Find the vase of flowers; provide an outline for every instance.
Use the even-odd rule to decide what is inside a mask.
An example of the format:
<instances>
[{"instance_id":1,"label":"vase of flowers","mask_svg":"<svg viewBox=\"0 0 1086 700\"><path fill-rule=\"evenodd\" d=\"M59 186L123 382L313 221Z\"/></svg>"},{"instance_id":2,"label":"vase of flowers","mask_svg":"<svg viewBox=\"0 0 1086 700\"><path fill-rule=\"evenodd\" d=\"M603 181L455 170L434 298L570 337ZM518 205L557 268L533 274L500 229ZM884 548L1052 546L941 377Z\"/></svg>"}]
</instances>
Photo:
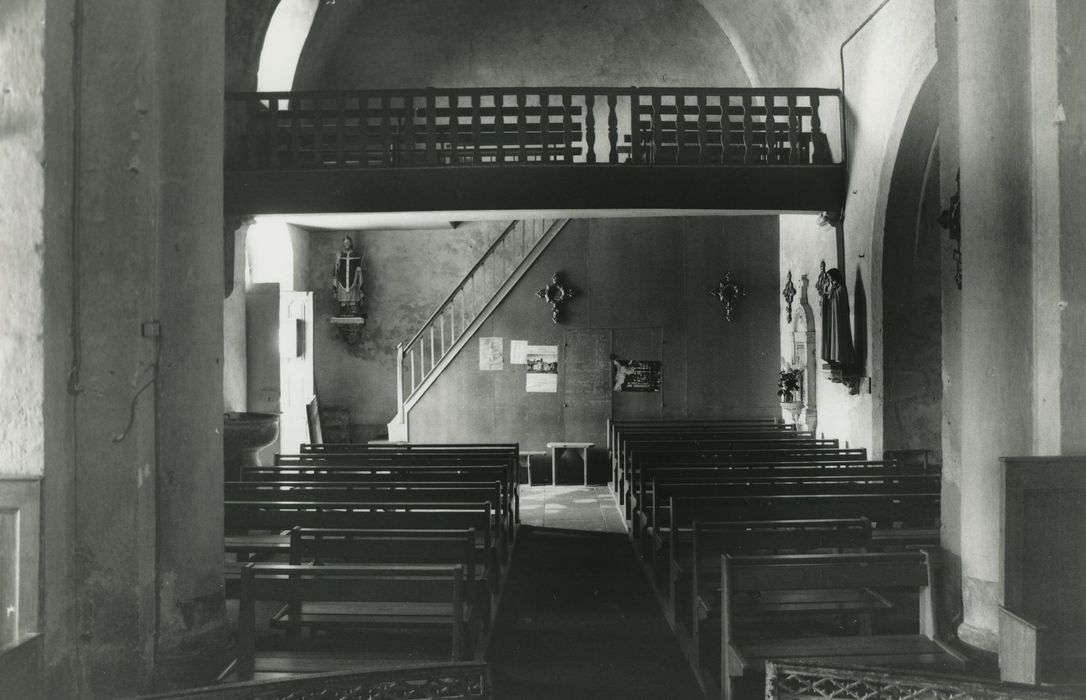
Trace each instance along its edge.
<instances>
[{"instance_id":1,"label":"vase of flowers","mask_svg":"<svg viewBox=\"0 0 1086 700\"><path fill-rule=\"evenodd\" d=\"M796 396L800 391L800 386L798 373L796 370L786 369L779 372L778 388L777 394L780 398L781 403L792 403L796 401Z\"/></svg>"}]
</instances>

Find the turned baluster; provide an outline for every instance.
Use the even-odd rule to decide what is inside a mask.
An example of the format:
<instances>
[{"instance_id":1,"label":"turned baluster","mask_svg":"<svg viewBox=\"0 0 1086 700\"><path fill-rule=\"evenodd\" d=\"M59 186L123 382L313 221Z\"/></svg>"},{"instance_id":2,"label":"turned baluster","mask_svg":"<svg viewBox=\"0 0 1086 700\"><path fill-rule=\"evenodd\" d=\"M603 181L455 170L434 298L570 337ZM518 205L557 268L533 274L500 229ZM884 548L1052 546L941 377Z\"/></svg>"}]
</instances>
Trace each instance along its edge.
<instances>
[{"instance_id":1,"label":"turned baluster","mask_svg":"<svg viewBox=\"0 0 1086 700\"><path fill-rule=\"evenodd\" d=\"M675 160L676 164L682 162L685 143L685 97L681 94L675 94L675 139L676 143Z\"/></svg>"},{"instance_id":2,"label":"turned baluster","mask_svg":"<svg viewBox=\"0 0 1086 700\"><path fill-rule=\"evenodd\" d=\"M697 118L698 154L697 163L708 163L708 157L707 148L708 142L706 110L707 112L706 97L703 93L697 96Z\"/></svg>"},{"instance_id":3,"label":"turned baluster","mask_svg":"<svg viewBox=\"0 0 1086 700\"><path fill-rule=\"evenodd\" d=\"M617 119L616 110L617 96L613 93L608 93L606 97L608 108L608 131L609 153L608 159L610 163L618 163L617 134Z\"/></svg>"},{"instance_id":4,"label":"turned baluster","mask_svg":"<svg viewBox=\"0 0 1086 700\"><path fill-rule=\"evenodd\" d=\"M299 100L293 98L288 101L288 108L290 112L291 119L290 138L290 161L292 167L300 167L301 137L301 130L300 107Z\"/></svg>"},{"instance_id":5,"label":"turned baluster","mask_svg":"<svg viewBox=\"0 0 1086 700\"><path fill-rule=\"evenodd\" d=\"M559 159L566 162L572 162L572 106L571 102L572 98L572 93L565 90L562 94L563 124L562 157Z\"/></svg>"},{"instance_id":6,"label":"turned baluster","mask_svg":"<svg viewBox=\"0 0 1086 700\"><path fill-rule=\"evenodd\" d=\"M755 158L753 138L753 123L751 101L751 95L748 93L743 95L742 100L743 122L743 137L744 153L743 160L744 164L751 164L755 162Z\"/></svg>"},{"instance_id":7,"label":"turned baluster","mask_svg":"<svg viewBox=\"0 0 1086 700\"><path fill-rule=\"evenodd\" d=\"M797 111L796 100L796 95L788 95L788 102L789 152L789 163L795 164L800 162L799 118Z\"/></svg>"},{"instance_id":8,"label":"turned baluster","mask_svg":"<svg viewBox=\"0 0 1086 700\"><path fill-rule=\"evenodd\" d=\"M432 89L428 89L426 96L426 162L430 165L434 165L437 163L436 142L436 96Z\"/></svg>"},{"instance_id":9,"label":"turned baluster","mask_svg":"<svg viewBox=\"0 0 1086 700\"><path fill-rule=\"evenodd\" d=\"M359 150L359 166L364 167L368 166L368 139L369 135L368 122L368 96L362 93L358 99L358 128Z\"/></svg>"},{"instance_id":10,"label":"turned baluster","mask_svg":"<svg viewBox=\"0 0 1086 700\"><path fill-rule=\"evenodd\" d=\"M727 93L721 93L719 97L720 103L720 144L721 148L720 159L720 163L724 164L728 162L731 142L730 98Z\"/></svg>"},{"instance_id":11,"label":"turned baluster","mask_svg":"<svg viewBox=\"0 0 1086 700\"><path fill-rule=\"evenodd\" d=\"M777 149L776 123L774 115L775 107L775 97L770 94L765 94L765 110L766 118L765 125L766 159L766 163L776 163L778 147Z\"/></svg>"},{"instance_id":12,"label":"turned baluster","mask_svg":"<svg viewBox=\"0 0 1086 700\"><path fill-rule=\"evenodd\" d=\"M459 123L457 114L459 105L459 97L454 94L449 94L448 99L449 123L448 122L449 145L449 165L459 165Z\"/></svg>"},{"instance_id":13,"label":"turned baluster","mask_svg":"<svg viewBox=\"0 0 1086 700\"><path fill-rule=\"evenodd\" d=\"M526 138L527 121L526 116L526 92L517 92L517 129L518 161L521 163L527 163Z\"/></svg>"},{"instance_id":14,"label":"turned baluster","mask_svg":"<svg viewBox=\"0 0 1086 700\"><path fill-rule=\"evenodd\" d=\"M504 96L500 93L495 93L493 98L494 102L494 124L496 144L496 162L500 164L504 161L504 119L503 110Z\"/></svg>"},{"instance_id":15,"label":"turned baluster","mask_svg":"<svg viewBox=\"0 0 1086 700\"><path fill-rule=\"evenodd\" d=\"M312 113L312 118L314 126L314 166L319 168L324 166L324 135L323 112L323 106L321 98L315 98L313 102Z\"/></svg>"},{"instance_id":16,"label":"turned baluster","mask_svg":"<svg viewBox=\"0 0 1086 700\"><path fill-rule=\"evenodd\" d=\"M548 94L544 92L539 94L540 107L539 108L541 152L542 153L541 160L545 163L550 162L550 156L548 147L549 127L549 98Z\"/></svg>"},{"instance_id":17,"label":"turned baluster","mask_svg":"<svg viewBox=\"0 0 1086 700\"><path fill-rule=\"evenodd\" d=\"M278 168L278 110L279 112L278 98L273 97L268 100L268 129L267 133L268 163L269 167L273 169Z\"/></svg>"},{"instance_id":18,"label":"turned baluster","mask_svg":"<svg viewBox=\"0 0 1086 700\"><path fill-rule=\"evenodd\" d=\"M596 162L595 147L595 138L594 95L591 93L585 93L585 129L586 153L587 162L591 164Z\"/></svg>"},{"instance_id":19,"label":"turned baluster","mask_svg":"<svg viewBox=\"0 0 1086 700\"><path fill-rule=\"evenodd\" d=\"M832 162L832 157L829 151L829 145L827 140L821 130L821 121L819 111L820 103L820 99L817 94L813 94L810 98L812 114L811 119L811 138L813 145L812 162L818 164Z\"/></svg>"},{"instance_id":20,"label":"turned baluster","mask_svg":"<svg viewBox=\"0 0 1086 700\"><path fill-rule=\"evenodd\" d=\"M346 144L345 131L346 127L345 110L345 97L342 93L336 96L336 162L342 168L346 163Z\"/></svg>"}]
</instances>

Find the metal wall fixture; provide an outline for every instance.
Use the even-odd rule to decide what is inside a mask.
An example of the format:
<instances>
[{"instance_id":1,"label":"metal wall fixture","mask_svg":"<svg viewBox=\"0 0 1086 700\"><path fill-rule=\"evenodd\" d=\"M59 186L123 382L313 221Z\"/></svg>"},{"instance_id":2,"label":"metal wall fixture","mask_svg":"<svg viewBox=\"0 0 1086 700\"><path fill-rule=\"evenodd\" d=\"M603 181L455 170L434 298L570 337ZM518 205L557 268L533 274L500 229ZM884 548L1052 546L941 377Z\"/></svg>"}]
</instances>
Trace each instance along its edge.
<instances>
[{"instance_id":1,"label":"metal wall fixture","mask_svg":"<svg viewBox=\"0 0 1086 700\"><path fill-rule=\"evenodd\" d=\"M956 264L955 279L958 290L962 289L963 274L962 265L961 235L960 188L960 169L956 176L957 190L950 200L948 208L942 211L939 218L940 226L948 231L949 238L957 245L952 254Z\"/></svg>"},{"instance_id":2,"label":"metal wall fixture","mask_svg":"<svg viewBox=\"0 0 1086 700\"><path fill-rule=\"evenodd\" d=\"M717 286L708 290L710 295L715 296L724 306L723 312L726 321L730 322L733 321L733 315L737 301L748 294L746 287L736 282L732 281L730 272L727 272Z\"/></svg>"},{"instance_id":3,"label":"metal wall fixture","mask_svg":"<svg viewBox=\"0 0 1086 700\"><path fill-rule=\"evenodd\" d=\"M559 282L559 272L556 271L552 277L550 283L543 288L537 291L535 295L551 306L553 323L558 323L562 305L574 297L574 290L568 286L564 285Z\"/></svg>"},{"instance_id":4,"label":"metal wall fixture","mask_svg":"<svg viewBox=\"0 0 1086 700\"><path fill-rule=\"evenodd\" d=\"M796 289L793 283L790 269L787 273L787 280L782 292L782 296L784 297L786 304L786 321L791 324L792 321L792 308L793 300L796 294Z\"/></svg>"}]
</instances>

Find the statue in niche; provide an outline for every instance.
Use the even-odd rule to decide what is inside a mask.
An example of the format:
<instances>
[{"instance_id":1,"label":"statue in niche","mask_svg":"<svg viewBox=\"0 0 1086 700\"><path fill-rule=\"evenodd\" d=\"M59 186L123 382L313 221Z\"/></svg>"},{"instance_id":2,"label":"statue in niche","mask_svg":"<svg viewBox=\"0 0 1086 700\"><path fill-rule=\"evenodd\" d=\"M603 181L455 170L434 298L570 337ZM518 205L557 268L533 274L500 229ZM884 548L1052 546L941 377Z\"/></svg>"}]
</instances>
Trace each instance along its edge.
<instances>
[{"instance_id":1,"label":"statue in niche","mask_svg":"<svg viewBox=\"0 0 1086 700\"><path fill-rule=\"evenodd\" d=\"M338 316L361 316L361 307L364 296L363 283L362 263L364 255L360 255L355 251L352 238L348 235L343 236L341 248L337 253L333 273L333 288L339 307Z\"/></svg>"},{"instance_id":2,"label":"statue in niche","mask_svg":"<svg viewBox=\"0 0 1086 700\"><path fill-rule=\"evenodd\" d=\"M821 345L821 358L833 366L852 366L856 360L851 334L849 301L844 276L837 268L827 270L821 305L822 340ZM822 279L818 289L822 293Z\"/></svg>"}]
</instances>

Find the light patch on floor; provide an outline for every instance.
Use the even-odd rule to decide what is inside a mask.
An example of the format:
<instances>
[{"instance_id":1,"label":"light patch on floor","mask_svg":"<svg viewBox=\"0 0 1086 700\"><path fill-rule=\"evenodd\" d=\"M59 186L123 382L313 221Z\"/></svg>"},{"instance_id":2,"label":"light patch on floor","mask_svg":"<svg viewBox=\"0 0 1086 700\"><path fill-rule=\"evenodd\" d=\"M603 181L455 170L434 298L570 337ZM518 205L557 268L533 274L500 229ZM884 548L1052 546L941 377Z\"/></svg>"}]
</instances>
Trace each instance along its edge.
<instances>
[{"instance_id":1,"label":"light patch on floor","mask_svg":"<svg viewBox=\"0 0 1086 700\"><path fill-rule=\"evenodd\" d=\"M520 485L521 524L541 527L576 530L626 533L625 523L609 488L605 486L580 486L570 485L548 486L530 486Z\"/></svg>"}]
</instances>

